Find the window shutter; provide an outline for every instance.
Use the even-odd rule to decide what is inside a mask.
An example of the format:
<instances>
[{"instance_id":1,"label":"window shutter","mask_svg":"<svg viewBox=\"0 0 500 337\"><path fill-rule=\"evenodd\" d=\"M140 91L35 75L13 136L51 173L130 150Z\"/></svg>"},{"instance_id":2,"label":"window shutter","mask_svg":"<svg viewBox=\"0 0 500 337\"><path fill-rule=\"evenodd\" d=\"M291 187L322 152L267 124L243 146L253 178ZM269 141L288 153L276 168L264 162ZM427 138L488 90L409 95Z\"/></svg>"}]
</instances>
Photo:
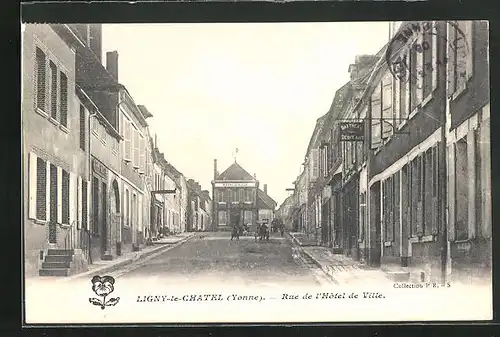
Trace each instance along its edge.
<instances>
[{"instance_id":1,"label":"window shutter","mask_svg":"<svg viewBox=\"0 0 500 337\"><path fill-rule=\"evenodd\" d=\"M381 144L382 133L381 122L381 92L380 83L378 83L375 88L371 98L371 119L372 123L371 128L371 145L372 149L378 148Z\"/></svg>"},{"instance_id":2,"label":"window shutter","mask_svg":"<svg viewBox=\"0 0 500 337\"><path fill-rule=\"evenodd\" d=\"M431 58L432 66L432 90L434 91L437 87L438 72L438 68L442 67L437 65L438 57L438 50L437 35L433 34L431 34L432 54L432 60ZM432 23L433 29L430 31L436 31L440 28L435 20Z\"/></svg>"},{"instance_id":3,"label":"window shutter","mask_svg":"<svg viewBox=\"0 0 500 337\"><path fill-rule=\"evenodd\" d=\"M57 120L58 118L58 76L56 64L49 60L50 78L50 115L53 119Z\"/></svg>"},{"instance_id":4,"label":"window shutter","mask_svg":"<svg viewBox=\"0 0 500 337\"><path fill-rule=\"evenodd\" d=\"M57 167L57 223L61 224L62 222L62 168L58 166Z\"/></svg>"},{"instance_id":5,"label":"window shutter","mask_svg":"<svg viewBox=\"0 0 500 337\"><path fill-rule=\"evenodd\" d=\"M28 211L28 217L32 219L36 219L36 204L37 182L37 157L34 153L30 152L28 158L28 172L29 176L28 191L29 200Z\"/></svg>"},{"instance_id":6,"label":"window shutter","mask_svg":"<svg viewBox=\"0 0 500 337\"><path fill-rule=\"evenodd\" d=\"M447 51L446 56L447 66L448 84L447 82L448 88L448 92L447 90L448 97L451 97L455 91L455 78L456 56L455 52L456 50L455 42L456 44L456 32L455 27L451 23L447 23L448 36Z\"/></svg>"},{"instance_id":7,"label":"window shutter","mask_svg":"<svg viewBox=\"0 0 500 337\"><path fill-rule=\"evenodd\" d=\"M90 180L89 180L86 185L87 185L87 195L86 202L87 206L86 211L87 209L86 216L87 220L86 221L86 229L88 230L90 229L90 225L91 201L91 196L92 184Z\"/></svg>"},{"instance_id":8,"label":"window shutter","mask_svg":"<svg viewBox=\"0 0 500 337\"><path fill-rule=\"evenodd\" d=\"M46 218L44 218L48 221L51 220L50 217L50 194L51 174L51 169L50 171L51 163L48 161L46 161L46 200L45 198L46 204Z\"/></svg>"},{"instance_id":9,"label":"window shutter","mask_svg":"<svg viewBox=\"0 0 500 337\"><path fill-rule=\"evenodd\" d=\"M142 219L143 214L142 195L139 195L138 198L138 204L139 202L138 209L138 229L141 233L143 230L143 217Z\"/></svg>"},{"instance_id":10,"label":"window shutter","mask_svg":"<svg viewBox=\"0 0 500 337\"><path fill-rule=\"evenodd\" d=\"M416 70L416 74L413 75L418 77L417 78L417 82L416 95L417 95L416 99L416 105L417 105L421 104L423 100L424 82L423 72L425 71L424 59L423 55L424 55L423 51L421 52L415 52L417 58L416 62L417 62ZM421 33L417 39L417 42L421 47L423 43L423 37Z\"/></svg>"},{"instance_id":11,"label":"window shutter","mask_svg":"<svg viewBox=\"0 0 500 337\"><path fill-rule=\"evenodd\" d=\"M393 132L393 126L392 128L393 120L393 111L392 107L393 97L392 91L393 81L393 76L389 73L385 75L385 76L382 82L382 119L383 117L382 124L382 138L387 138L391 136Z\"/></svg>"},{"instance_id":12,"label":"window shutter","mask_svg":"<svg viewBox=\"0 0 500 337\"><path fill-rule=\"evenodd\" d=\"M62 72L60 72L60 122L63 126L67 127L68 117L67 119L68 107L68 83L67 76Z\"/></svg>"},{"instance_id":13,"label":"window shutter","mask_svg":"<svg viewBox=\"0 0 500 337\"><path fill-rule=\"evenodd\" d=\"M77 229L81 229L82 227L82 201L83 200L82 195L82 179L79 175L77 178L77 194L76 192L77 200Z\"/></svg>"},{"instance_id":14,"label":"window shutter","mask_svg":"<svg viewBox=\"0 0 500 337\"><path fill-rule=\"evenodd\" d=\"M475 38L474 34L475 32L475 21L466 21L466 32L464 32L466 36L466 41L463 42L467 45L466 48L467 52L466 59L466 79L467 81L471 78L473 74L474 52L473 46L473 42Z\"/></svg>"},{"instance_id":15,"label":"window shutter","mask_svg":"<svg viewBox=\"0 0 500 337\"><path fill-rule=\"evenodd\" d=\"M448 236L451 241L455 241L455 233L456 205L455 193L456 175L455 163L456 157L456 151L455 144L452 144L449 151L448 170L447 174L448 178L448 214L449 223L448 230Z\"/></svg>"},{"instance_id":16,"label":"window shutter","mask_svg":"<svg viewBox=\"0 0 500 337\"><path fill-rule=\"evenodd\" d=\"M36 50L36 64L35 79L36 91L35 89L36 95L36 102L35 100L36 107L44 111L47 111L46 106L46 58L45 54L41 49L37 47Z\"/></svg>"},{"instance_id":17,"label":"window shutter","mask_svg":"<svg viewBox=\"0 0 500 337\"><path fill-rule=\"evenodd\" d=\"M77 204L76 189L76 184L77 184L75 175L73 172L69 172L69 224L71 225L75 225L76 215Z\"/></svg>"}]
</instances>

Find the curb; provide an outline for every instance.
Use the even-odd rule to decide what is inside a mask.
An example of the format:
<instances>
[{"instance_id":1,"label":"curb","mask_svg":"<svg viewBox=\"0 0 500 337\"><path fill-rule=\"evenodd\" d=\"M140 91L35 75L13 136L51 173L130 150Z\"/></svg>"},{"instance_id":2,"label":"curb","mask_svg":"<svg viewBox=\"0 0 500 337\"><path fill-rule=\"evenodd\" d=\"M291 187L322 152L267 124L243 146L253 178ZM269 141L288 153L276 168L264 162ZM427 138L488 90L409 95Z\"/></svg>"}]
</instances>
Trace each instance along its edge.
<instances>
[{"instance_id":1,"label":"curb","mask_svg":"<svg viewBox=\"0 0 500 337\"><path fill-rule=\"evenodd\" d=\"M80 273L61 279L60 282L69 281L85 277L94 274L104 273L108 273L113 272L122 268L137 261L146 260L167 251L180 245L194 237L196 235L191 235L184 238L173 244L158 244L159 247L153 249L149 251L139 254L135 257L132 257L118 263L110 265Z\"/></svg>"},{"instance_id":2,"label":"curb","mask_svg":"<svg viewBox=\"0 0 500 337\"><path fill-rule=\"evenodd\" d=\"M293 241L299 249L302 256L306 256L318 267L331 279L333 283L338 284L340 283L330 274L330 273L325 266L324 266L311 255L307 252L304 249L300 244L298 240L294 236L289 234L289 235L292 239L292 243Z\"/></svg>"}]
</instances>

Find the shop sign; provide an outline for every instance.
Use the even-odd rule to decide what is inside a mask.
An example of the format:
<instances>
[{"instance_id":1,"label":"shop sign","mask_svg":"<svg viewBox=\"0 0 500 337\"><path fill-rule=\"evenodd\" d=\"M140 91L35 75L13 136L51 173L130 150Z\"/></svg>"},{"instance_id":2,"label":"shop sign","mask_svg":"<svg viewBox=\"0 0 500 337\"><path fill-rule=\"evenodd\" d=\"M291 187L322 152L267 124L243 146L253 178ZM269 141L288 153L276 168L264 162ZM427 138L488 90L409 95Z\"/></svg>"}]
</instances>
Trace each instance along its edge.
<instances>
[{"instance_id":1,"label":"shop sign","mask_svg":"<svg viewBox=\"0 0 500 337\"><path fill-rule=\"evenodd\" d=\"M229 182L225 183L215 183L215 187L229 188L230 187L256 187L256 183L254 182Z\"/></svg>"},{"instance_id":2,"label":"shop sign","mask_svg":"<svg viewBox=\"0 0 500 337\"><path fill-rule=\"evenodd\" d=\"M107 178L107 173L108 171L106 167L101 163L95 159L92 162L92 164L93 172L98 174L99 175L104 178Z\"/></svg>"},{"instance_id":3,"label":"shop sign","mask_svg":"<svg viewBox=\"0 0 500 337\"><path fill-rule=\"evenodd\" d=\"M340 141L364 141L364 122L344 122L339 124L340 130Z\"/></svg>"}]
</instances>

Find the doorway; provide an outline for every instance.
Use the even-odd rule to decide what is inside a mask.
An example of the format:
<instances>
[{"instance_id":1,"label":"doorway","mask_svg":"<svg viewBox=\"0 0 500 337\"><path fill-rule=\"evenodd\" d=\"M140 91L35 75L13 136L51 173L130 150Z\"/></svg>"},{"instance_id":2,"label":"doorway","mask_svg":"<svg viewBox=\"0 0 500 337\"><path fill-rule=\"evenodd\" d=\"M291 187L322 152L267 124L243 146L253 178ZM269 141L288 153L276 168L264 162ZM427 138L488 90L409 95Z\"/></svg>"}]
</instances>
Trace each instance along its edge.
<instances>
[{"instance_id":1,"label":"doorway","mask_svg":"<svg viewBox=\"0 0 500 337\"><path fill-rule=\"evenodd\" d=\"M374 183L370 191L370 226L374 226L375 231L375 235L374 239L370 241L371 250L370 248L371 253L369 257L369 262L371 266L380 266L381 254L381 230L380 207L380 180L379 182Z\"/></svg>"},{"instance_id":2,"label":"doorway","mask_svg":"<svg viewBox=\"0 0 500 337\"><path fill-rule=\"evenodd\" d=\"M102 213L102 218L101 225L102 223L101 232L101 250L103 254L106 252L108 247L107 242L108 231L107 220L107 185L103 181L102 186L102 210L101 215Z\"/></svg>"}]
</instances>

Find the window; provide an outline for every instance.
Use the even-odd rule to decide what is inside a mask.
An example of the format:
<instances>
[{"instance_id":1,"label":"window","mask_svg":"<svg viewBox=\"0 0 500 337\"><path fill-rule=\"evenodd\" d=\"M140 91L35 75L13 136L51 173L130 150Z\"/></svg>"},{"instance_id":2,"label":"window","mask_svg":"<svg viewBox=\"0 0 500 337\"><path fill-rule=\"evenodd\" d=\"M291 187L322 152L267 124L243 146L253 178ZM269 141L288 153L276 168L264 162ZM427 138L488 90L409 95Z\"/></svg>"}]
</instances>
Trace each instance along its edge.
<instances>
[{"instance_id":1,"label":"window","mask_svg":"<svg viewBox=\"0 0 500 337\"><path fill-rule=\"evenodd\" d=\"M59 78L60 84L60 123L65 127L67 127L68 109L68 83L67 76L62 72L60 72L60 80Z\"/></svg>"},{"instance_id":2,"label":"window","mask_svg":"<svg viewBox=\"0 0 500 337\"><path fill-rule=\"evenodd\" d=\"M319 163L319 158L318 149L312 149L311 152L311 159L312 177L310 178L314 179L318 177Z\"/></svg>"},{"instance_id":3,"label":"window","mask_svg":"<svg viewBox=\"0 0 500 337\"><path fill-rule=\"evenodd\" d=\"M401 201L402 215L402 227L404 231L407 235L411 236L412 232L411 223L411 173L410 169L411 165L409 163L403 167L402 172L402 180L401 185L402 197Z\"/></svg>"},{"instance_id":4,"label":"window","mask_svg":"<svg viewBox=\"0 0 500 337\"><path fill-rule=\"evenodd\" d=\"M57 185L57 168L56 166L51 164L50 167L50 204L49 213L51 222L57 222L57 210L58 212L57 205L58 190Z\"/></svg>"},{"instance_id":5,"label":"window","mask_svg":"<svg viewBox=\"0 0 500 337\"><path fill-rule=\"evenodd\" d=\"M382 204L383 213L383 217L385 233L385 242L390 242L394 241L394 225L395 227L394 218L394 214L396 206L394 202L394 193L395 195L394 186L394 178L395 177L391 176L382 183L383 195Z\"/></svg>"},{"instance_id":6,"label":"window","mask_svg":"<svg viewBox=\"0 0 500 337\"><path fill-rule=\"evenodd\" d=\"M87 199L88 194L87 190L88 188L87 183L86 181L82 181L82 221L83 227L88 229L87 219L88 217L88 208L87 210L88 197Z\"/></svg>"},{"instance_id":7,"label":"window","mask_svg":"<svg viewBox=\"0 0 500 337\"><path fill-rule=\"evenodd\" d=\"M417 66L417 51L414 44L410 49L409 57L410 69L409 79L410 85L410 111L413 111L417 106L419 104L418 99L418 78L419 76Z\"/></svg>"},{"instance_id":8,"label":"window","mask_svg":"<svg viewBox=\"0 0 500 337\"><path fill-rule=\"evenodd\" d=\"M37 169L36 204L36 218L40 220L47 220L46 215L46 208L47 186L47 166L45 161L41 158L37 158Z\"/></svg>"},{"instance_id":9,"label":"window","mask_svg":"<svg viewBox=\"0 0 500 337\"><path fill-rule=\"evenodd\" d=\"M35 62L36 70L35 77L36 75L36 107L44 112L46 109L45 103L46 101L46 58L45 54L41 49L37 47L36 50L36 58Z\"/></svg>"},{"instance_id":10,"label":"window","mask_svg":"<svg viewBox=\"0 0 500 337\"><path fill-rule=\"evenodd\" d=\"M86 128L85 107L82 105L80 105L80 148L85 151L86 149Z\"/></svg>"},{"instance_id":11,"label":"window","mask_svg":"<svg viewBox=\"0 0 500 337\"><path fill-rule=\"evenodd\" d=\"M227 196L227 200L229 203L233 201L232 191L229 189L226 190Z\"/></svg>"},{"instance_id":12,"label":"window","mask_svg":"<svg viewBox=\"0 0 500 337\"><path fill-rule=\"evenodd\" d=\"M51 61L50 62L50 74L51 78L50 87L50 116L55 120L57 120L57 100L58 96L57 89L57 74L58 76L56 64Z\"/></svg>"},{"instance_id":13,"label":"window","mask_svg":"<svg viewBox=\"0 0 500 337\"><path fill-rule=\"evenodd\" d=\"M393 131L392 128L393 121L392 100L393 102L392 87L393 83L392 82L393 77L391 73L387 73L384 77L382 83L382 96L381 100L382 104L382 138L389 138Z\"/></svg>"},{"instance_id":14,"label":"window","mask_svg":"<svg viewBox=\"0 0 500 337\"><path fill-rule=\"evenodd\" d=\"M379 84L375 88L373 93L371 97L371 105L372 127L371 125L372 133L372 137L371 142L372 148L376 148L380 146L381 142L382 133L381 122L381 106L382 108L381 99L381 88Z\"/></svg>"},{"instance_id":15,"label":"window","mask_svg":"<svg viewBox=\"0 0 500 337\"><path fill-rule=\"evenodd\" d=\"M239 191L239 200L240 202L244 202L245 200L245 192L243 188L240 188Z\"/></svg>"},{"instance_id":16,"label":"window","mask_svg":"<svg viewBox=\"0 0 500 337\"><path fill-rule=\"evenodd\" d=\"M69 205L70 207L70 195L69 197L70 191L70 177L68 172L64 170L62 170L62 224L70 224Z\"/></svg>"},{"instance_id":17,"label":"window","mask_svg":"<svg viewBox=\"0 0 500 337\"><path fill-rule=\"evenodd\" d=\"M129 227L130 225L130 196L128 188L127 190L126 188L125 192L124 219L124 227Z\"/></svg>"}]
</instances>

